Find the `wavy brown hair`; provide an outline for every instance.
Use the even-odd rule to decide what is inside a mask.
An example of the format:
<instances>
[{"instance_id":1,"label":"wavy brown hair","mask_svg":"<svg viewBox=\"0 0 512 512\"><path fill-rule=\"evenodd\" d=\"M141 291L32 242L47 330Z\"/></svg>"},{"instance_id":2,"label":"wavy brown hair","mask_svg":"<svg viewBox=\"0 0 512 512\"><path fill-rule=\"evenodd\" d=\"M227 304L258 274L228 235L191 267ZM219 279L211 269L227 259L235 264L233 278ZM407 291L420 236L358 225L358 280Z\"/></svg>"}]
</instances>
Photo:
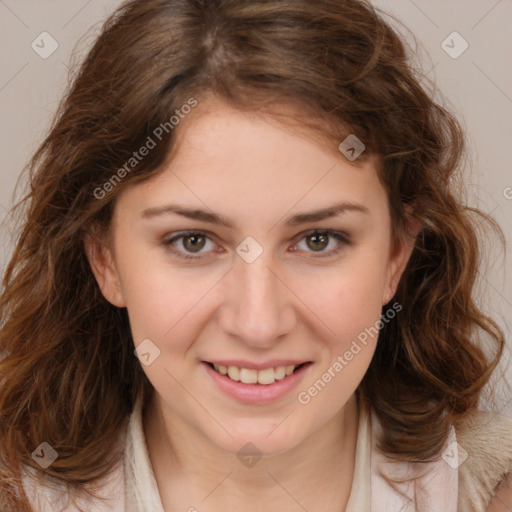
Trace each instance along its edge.
<instances>
[{"instance_id":1,"label":"wavy brown hair","mask_svg":"<svg viewBox=\"0 0 512 512\"><path fill-rule=\"evenodd\" d=\"M382 329L374 358L357 392L372 405L384 427L381 449L396 459L426 461L439 454L450 424L456 424L476 403L503 350L503 334L498 324L479 310L472 297L480 259L477 225L483 220L503 236L495 221L463 203L460 180L465 144L462 130L455 117L433 99L429 83L411 64L405 43L368 1L357 0L132 0L122 5L108 20L68 87L49 132L28 166L30 190L12 210L23 222L6 272L0 303L0 499L8 510L30 510L20 478L23 465L76 488L86 488L109 472L121 454L114 447L137 394L153 391L135 355L126 310L114 307L102 295L90 269L83 245L86 234L107 235L116 198L125 188L161 172L163 162L173 148L179 126L164 132L161 142L113 187L103 187L163 123L193 97L200 103L209 92L241 110L262 112L336 147L351 132L367 146L361 158L377 156L379 176L387 191L396 239L407 229L406 205L421 224L416 245L394 299L403 305L403 312ZM43 471L30 455L42 441L49 442L60 455L50 467ZM492 360L484 354L480 338L483 332L494 348ZM295 116L278 116L279 105L296 105Z\"/></svg>"}]
</instances>

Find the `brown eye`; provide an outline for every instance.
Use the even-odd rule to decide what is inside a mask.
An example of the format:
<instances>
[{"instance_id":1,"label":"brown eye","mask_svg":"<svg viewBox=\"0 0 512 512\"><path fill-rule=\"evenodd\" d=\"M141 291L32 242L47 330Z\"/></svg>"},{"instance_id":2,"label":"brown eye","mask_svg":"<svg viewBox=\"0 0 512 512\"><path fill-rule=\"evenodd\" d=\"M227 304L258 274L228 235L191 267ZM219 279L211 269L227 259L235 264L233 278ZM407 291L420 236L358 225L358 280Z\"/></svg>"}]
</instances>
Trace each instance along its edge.
<instances>
[{"instance_id":1,"label":"brown eye","mask_svg":"<svg viewBox=\"0 0 512 512\"><path fill-rule=\"evenodd\" d=\"M215 249L215 245L209 236L205 233L193 231L190 231L179 234L170 238L164 238L161 242L163 246L175 255L181 258L192 259L204 258L213 251L203 250L204 249L208 249L208 244L210 244L210 249Z\"/></svg>"},{"instance_id":2,"label":"brown eye","mask_svg":"<svg viewBox=\"0 0 512 512\"><path fill-rule=\"evenodd\" d=\"M200 234L192 234L183 237L183 245L186 250L192 252L198 252L204 247L205 243L205 237Z\"/></svg>"},{"instance_id":3,"label":"brown eye","mask_svg":"<svg viewBox=\"0 0 512 512\"><path fill-rule=\"evenodd\" d=\"M316 258L323 257L334 256L347 247L351 245L351 237L346 233L330 230L312 230L302 234L302 238L296 246L299 250L309 254Z\"/></svg>"},{"instance_id":4,"label":"brown eye","mask_svg":"<svg viewBox=\"0 0 512 512\"><path fill-rule=\"evenodd\" d=\"M315 251L320 251L324 250L327 245L329 240L329 236L323 233L315 233L306 237L307 242L306 242L309 248Z\"/></svg>"}]
</instances>

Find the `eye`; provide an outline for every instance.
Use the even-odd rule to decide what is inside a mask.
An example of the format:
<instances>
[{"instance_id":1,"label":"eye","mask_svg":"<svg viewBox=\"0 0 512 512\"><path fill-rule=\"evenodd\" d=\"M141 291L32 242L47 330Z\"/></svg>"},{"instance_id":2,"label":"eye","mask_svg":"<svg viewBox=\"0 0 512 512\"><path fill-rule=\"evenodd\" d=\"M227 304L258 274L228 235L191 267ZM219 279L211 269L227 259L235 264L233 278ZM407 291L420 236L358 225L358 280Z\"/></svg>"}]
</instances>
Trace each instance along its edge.
<instances>
[{"instance_id":1,"label":"eye","mask_svg":"<svg viewBox=\"0 0 512 512\"><path fill-rule=\"evenodd\" d=\"M347 245L350 244L350 237L344 233L331 230L312 230L302 234L301 240L296 246L307 252L319 253L317 257L324 257L336 254ZM306 249L299 247L302 241L305 241ZM330 246L330 250L324 250Z\"/></svg>"},{"instance_id":2,"label":"eye","mask_svg":"<svg viewBox=\"0 0 512 512\"><path fill-rule=\"evenodd\" d=\"M163 241L162 244L180 257L187 259L196 259L202 256L195 256L192 254L202 254L202 252L210 252L208 251L200 251L207 246L207 241L213 244L208 235L202 232L191 231L176 235ZM176 244L179 240L180 242Z\"/></svg>"}]
</instances>

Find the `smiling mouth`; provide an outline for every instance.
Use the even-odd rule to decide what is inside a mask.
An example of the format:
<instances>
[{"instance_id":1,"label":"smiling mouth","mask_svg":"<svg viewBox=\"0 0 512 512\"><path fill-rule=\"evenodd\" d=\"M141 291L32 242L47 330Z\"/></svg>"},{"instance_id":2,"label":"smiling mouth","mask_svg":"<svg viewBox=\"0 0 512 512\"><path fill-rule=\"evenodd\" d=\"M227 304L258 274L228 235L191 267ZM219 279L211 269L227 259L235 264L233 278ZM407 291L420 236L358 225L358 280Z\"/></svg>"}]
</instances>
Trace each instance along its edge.
<instances>
[{"instance_id":1,"label":"smiling mouth","mask_svg":"<svg viewBox=\"0 0 512 512\"><path fill-rule=\"evenodd\" d=\"M312 363L310 362L303 363L296 365L278 366L274 368L268 368L260 370L242 368L235 366L224 366L206 362L213 370L231 380L245 384L251 384L270 385L287 377L304 366Z\"/></svg>"}]
</instances>

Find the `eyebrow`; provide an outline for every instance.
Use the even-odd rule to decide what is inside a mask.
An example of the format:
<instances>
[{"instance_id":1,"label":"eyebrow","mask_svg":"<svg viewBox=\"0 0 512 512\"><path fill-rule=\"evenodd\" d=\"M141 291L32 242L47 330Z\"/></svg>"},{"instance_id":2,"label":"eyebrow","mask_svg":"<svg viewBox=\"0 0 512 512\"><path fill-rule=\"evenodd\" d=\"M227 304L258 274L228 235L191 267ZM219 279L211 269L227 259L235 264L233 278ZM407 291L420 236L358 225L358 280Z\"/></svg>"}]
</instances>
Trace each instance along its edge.
<instances>
[{"instance_id":1,"label":"eyebrow","mask_svg":"<svg viewBox=\"0 0 512 512\"><path fill-rule=\"evenodd\" d=\"M229 229L233 229L233 225L229 219L221 215L203 210L194 208L189 208L179 205L170 204L165 206L149 208L145 210L141 214L143 218L151 218L172 213L180 215L190 219L206 222L223 226ZM310 222L314 222L337 216L344 213L353 212L366 214L370 213L368 208L361 204L350 202L342 202L322 209L306 212L296 214L285 219L285 225L291 227Z\"/></svg>"}]
</instances>

